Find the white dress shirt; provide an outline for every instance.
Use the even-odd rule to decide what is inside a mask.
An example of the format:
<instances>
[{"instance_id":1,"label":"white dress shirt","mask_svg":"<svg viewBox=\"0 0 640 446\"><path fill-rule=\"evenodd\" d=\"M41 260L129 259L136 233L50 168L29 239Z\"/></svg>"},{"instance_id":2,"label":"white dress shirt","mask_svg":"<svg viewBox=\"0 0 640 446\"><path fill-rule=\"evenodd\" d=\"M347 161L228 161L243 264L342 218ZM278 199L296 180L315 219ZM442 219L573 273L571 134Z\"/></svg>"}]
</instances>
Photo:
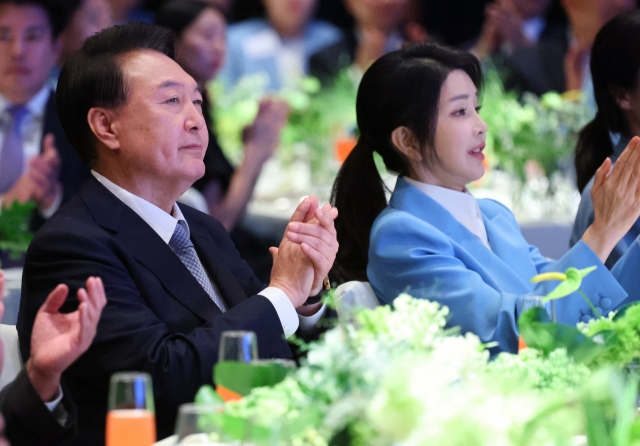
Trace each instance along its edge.
<instances>
[{"instance_id":1,"label":"white dress shirt","mask_svg":"<svg viewBox=\"0 0 640 446\"><path fill-rule=\"evenodd\" d=\"M23 173L27 168L29 159L41 153L41 143L44 129L46 105L50 95L51 91L47 84L41 90L28 101L25 105L28 112L22 120L20 127L20 132L22 139L24 160ZM4 139L6 134L12 130L8 127L12 125L12 120L8 110L12 104L0 93L0 150L1 152ZM59 194L49 208L40 210L42 217L46 219L52 216L59 207L62 200L62 194Z\"/></svg>"},{"instance_id":2,"label":"white dress shirt","mask_svg":"<svg viewBox=\"0 0 640 446\"><path fill-rule=\"evenodd\" d=\"M442 187L420 182L407 177L403 177L407 182L434 200L446 210L461 224L482 241L487 248L491 249L488 239L483 219L477 201L473 195L466 190L462 192Z\"/></svg>"},{"instance_id":3,"label":"white dress shirt","mask_svg":"<svg viewBox=\"0 0 640 446\"><path fill-rule=\"evenodd\" d=\"M174 204L171 215L153 204L137 196L117 185L92 169L91 173L96 179L125 204L129 207L147 223L160 237L164 242L168 244L172 236L178 221L183 220L188 231L188 225L177 203ZM304 330L310 330L323 315L325 310L324 306L314 316L304 317L299 315L284 292L277 287L268 287L258 293L270 301L274 307L281 322L285 336L288 337L295 333L299 326ZM220 295L214 282L211 281L212 285Z\"/></svg>"}]
</instances>

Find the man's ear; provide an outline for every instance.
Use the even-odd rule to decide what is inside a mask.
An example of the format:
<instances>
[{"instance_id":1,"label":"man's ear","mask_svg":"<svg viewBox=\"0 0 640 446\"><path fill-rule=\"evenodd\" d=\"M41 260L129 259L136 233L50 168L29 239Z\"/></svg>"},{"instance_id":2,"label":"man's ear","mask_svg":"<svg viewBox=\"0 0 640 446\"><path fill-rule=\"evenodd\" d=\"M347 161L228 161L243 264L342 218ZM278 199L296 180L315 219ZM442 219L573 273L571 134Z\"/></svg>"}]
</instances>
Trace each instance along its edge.
<instances>
[{"instance_id":1,"label":"man's ear","mask_svg":"<svg viewBox=\"0 0 640 446\"><path fill-rule=\"evenodd\" d=\"M408 128L404 126L400 126L392 131L391 138L393 145L399 150L412 162L423 162L423 157L420 145L414 133Z\"/></svg>"},{"instance_id":2,"label":"man's ear","mask_svg":"<svg viewBox=\"0 0 640 446\"><path fill-rule=\"evenodd\" d=\"M89 126L97 139L109 149L114 150L120 148L116 126L114 126L114 111L99 107L93 107L88 111L87 119Z\"/></svg>"}]
</instances>

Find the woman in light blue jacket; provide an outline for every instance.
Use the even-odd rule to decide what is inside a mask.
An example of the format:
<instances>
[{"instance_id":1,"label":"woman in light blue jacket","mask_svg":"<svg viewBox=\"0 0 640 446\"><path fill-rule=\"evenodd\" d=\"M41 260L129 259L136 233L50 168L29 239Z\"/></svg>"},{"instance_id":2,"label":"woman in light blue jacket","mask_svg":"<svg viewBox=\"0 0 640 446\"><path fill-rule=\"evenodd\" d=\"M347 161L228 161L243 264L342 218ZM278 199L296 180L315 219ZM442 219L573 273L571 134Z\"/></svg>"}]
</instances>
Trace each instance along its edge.
<instances>
[{"instance_id":1,"label":"woman in light blue jacket","mask_svg":"<svg viewBox=\"0 0 640 446\"><path fill-rule=\"evenodd\" d=\"M633 136L640 136L640 9L617 16L607 23L599 32L592 47L590 67L597 113L593 120L581 130L575 154L575 163L578 187L582 195L580 204L574 224L570 242L572 246L579 241L585 231L594 220L594 208L590 193L595 172L605 158L610 157L614 163L627 145ZM605 264L611 268L640 235L640 221L636 221L628 232L619 242L609 256Z\"/></svg>"},{"instance_id":2,"label":"woman in light blue jacket","mask_svg":"<svg viewBox=\"0 0 640 446\"><path fill-rule=\"evenodd\" d=\"M580 241L559 261L549 261L524 240L513 215L507 208L492 200L476 200L466 189L467 184L482 177L485 141L487 126L478 114L478 91L482 83L481 68L476 58L468 53L433 44L419 44L385 55L373 64L365 74L359 87L356 108L360 137L357 145L343 165L334 185L334 203L340 211L336 224L340 246L333 275L342 280L369 280L381 303L391 303L398 294L405 291L417 298L428 298L448 306L451 311L450 325L478 335L483 342L497 341L496 351L517 351L517 322L524 296L547 294L557 283L530 284L530 278L543 271L563 271L570 266L581 268L594 265L598 268L584 279L582 288L601 313L606 313L624 302L637 299L632 275L640 268L640 247L637 242L610 273L602 262L640 214L640 177L633 172L640 167L640 138L633 139L608 177L611 161L606 159L598 171L592 191L596 210L595 219ZM578 294L574 293L556 304L558 322L573 324L592 317L591 309ZM380 155L388 170L400 174L395 189L387 206L384 186L374 163L374 153Z\"/></svg>"}]
</instances>

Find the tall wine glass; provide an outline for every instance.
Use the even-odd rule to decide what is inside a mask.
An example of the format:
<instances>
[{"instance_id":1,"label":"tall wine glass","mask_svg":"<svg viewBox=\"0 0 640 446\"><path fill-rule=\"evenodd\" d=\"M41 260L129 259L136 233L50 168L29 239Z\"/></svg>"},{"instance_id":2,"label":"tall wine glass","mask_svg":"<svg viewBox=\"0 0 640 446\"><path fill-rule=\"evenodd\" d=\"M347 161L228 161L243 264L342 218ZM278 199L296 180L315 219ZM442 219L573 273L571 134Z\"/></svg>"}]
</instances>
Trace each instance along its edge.
<instances>
[{"instance_id":1,"label":"tall wine glass","mask_svg":"<svg viewBox=\"0 0 640 446\"><path fill-rule=\"evenodd\" d=\"M155 412L151 379L150 374L137 372L120 372L112 375L110 382L107 420L106 427L106 446L151 446L156 440Z\"/></svg>"}]
</instances>

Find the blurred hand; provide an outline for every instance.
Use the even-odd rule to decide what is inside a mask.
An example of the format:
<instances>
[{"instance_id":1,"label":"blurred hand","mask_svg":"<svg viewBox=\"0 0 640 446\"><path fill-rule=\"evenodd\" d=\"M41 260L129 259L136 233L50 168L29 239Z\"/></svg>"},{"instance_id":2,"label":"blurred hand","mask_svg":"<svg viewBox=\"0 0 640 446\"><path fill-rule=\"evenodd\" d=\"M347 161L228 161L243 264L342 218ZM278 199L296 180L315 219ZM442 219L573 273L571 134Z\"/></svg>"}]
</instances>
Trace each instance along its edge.
<instances>
[{"instance_id":1,"label":"blurred hand","mask_svg":"<svg viewBox=\"0 0 640 446\"><path fill-rule=\"evenodd\" d=\"M273 154L279 145L280 141L280 133L287 121L289 113L289 106L285 101L277 99L268 98L262 100L259 105L258 113L252 125L246 128L243 134L245 157L260 162L261 165L268 160Z\"/></svg>"},{"instance_id":2,"label":"blurred hand","mask_svg":"<svg viewBox=\"0 0 640 446\"><path fill-rule=\"evenodd\" d=\"M101 278L91 277L86 281L86 289L79 289L77 295L80 304L75 312L65 314L58 312L68 294L68 287L63 284L58 285L49 295L47 299L37 313L34 323L31 341L31 355L26 366L31 382L43 401L49 401L54 398L57 392L62 372L72 364L82 354L88 349L95 336L101 312L106 304L106 298Z\"/></svg>"},{"instance_id":3,"label":"blurred hand","mask_svg":"<svg viewBox=\"0 0 640 446\"><path fill-rule=\"evenodd\" d=\"M60 159L55 144L55 138L53 134L49 133L43 138L43 148L42 153L30 159L28 172L33 184L33 198L41 209L46 209L52 205L55 199L62 191L62 187L58 180L60 165Z\"/></svg>"},{"instance_id":4,"label":"blurred hand","mask_svg":"<svg viewBox=\"0 0 640 446\"><path fill-rule=\"evenodd\" d=\"M39 209L44 210L51 206L58 195L62 193L62 188L58 180L60 161L55 145L55 140L54 135L50 133L45 136L43 140L43 152L31 158L28 162L28 169L18 179L13 187L3 195L3 206L10 206L15 200L22 204L32 199L36 202Z\"/></svg>"},{"instance_id":5,"label":"blurred hand","mask_svg":"<svg viewBox=\"0 0 640 446\"><path fill-rule=\"evenodd\" d=\"M632 139L611 170L611 161L608 157L597 171L591 191L594 208L594 221L584 234L583 241L588 244L603 262L609 255L614 246L618 243L640 216L640 138L636 136Z\"/></svg>"}]
</instances>

